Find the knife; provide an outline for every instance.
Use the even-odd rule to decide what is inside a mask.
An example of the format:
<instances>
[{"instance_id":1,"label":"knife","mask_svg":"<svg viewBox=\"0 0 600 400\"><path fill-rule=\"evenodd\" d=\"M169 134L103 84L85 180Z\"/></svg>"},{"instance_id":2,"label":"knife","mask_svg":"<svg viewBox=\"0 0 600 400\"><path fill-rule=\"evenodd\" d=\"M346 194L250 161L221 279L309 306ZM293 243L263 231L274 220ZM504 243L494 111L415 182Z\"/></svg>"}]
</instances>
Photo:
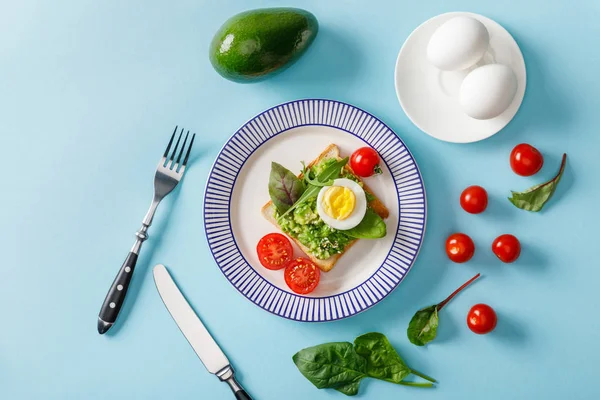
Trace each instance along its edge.
<instances>
[{"instance_id":1,"label":"knife","mask_svg":"<svg viewBox=\"0 0 600 400\"><path fill-rule=\"evenodd\" d=\"M252 400L251 398L236 380L234 370L226 356L220 348L182 294L164 265L158 264L153 269L154 280L161 299L177 325L208 371L216 376L222 381L226 382L234 393L237 400Z\"/></svg>"}]
</instances>

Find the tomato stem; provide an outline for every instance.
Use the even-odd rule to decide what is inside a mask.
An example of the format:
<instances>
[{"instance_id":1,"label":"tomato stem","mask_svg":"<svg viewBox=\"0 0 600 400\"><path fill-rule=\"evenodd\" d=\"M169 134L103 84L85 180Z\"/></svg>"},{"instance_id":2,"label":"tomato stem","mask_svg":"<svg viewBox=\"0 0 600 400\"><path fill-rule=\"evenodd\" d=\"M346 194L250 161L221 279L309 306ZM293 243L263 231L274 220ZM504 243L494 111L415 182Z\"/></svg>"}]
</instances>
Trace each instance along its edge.
<instances>
[{"instance_id":1,"label":"tomato stem","mask_svg":"<svg viewBox=\"0 0 600 400\"><path fill-rule=\"evenodd\" d=\"M438 310L437 309L438 313L448 302L469 285L478 278L479 278L481 274L479 273L476 275L468 281L466 282L443 301L438 304L437 306Z\"/></svg>"},{"instance_id":2,"label":"tomato stem","mask_svg":"<svg viewBox=\"0 0 600 400\"><path fill-rule=\"evenodd\" d=\"M437 383L437 381L433 378L427 375L415 370L411 368L411 373L424 379L432 383Z\"/></svg>"},{"instance_id":3,"label":"tomato stem","mask_svg":"<svg viewBox=\"0 0 600 400\"><path fill-rule=\"evenodd\" d=\"M433 384L432 383L428 383L410 382L406 382L402 381L398 383L398 384L406 386L416 387L425 388L432 388L433 386Z\"/></svg>"},{"instance_id":4,"label":"tomato stem","mask_svg":"<svg viewBox=\"0 0 600 400\"><path fill-rule=\"evenodd\" d=\"M383 172L380 166L378 164L376 165L375 165L374 169L374 173L377 175L379 175L383 173Z\"/></svg>"}]
</instances>

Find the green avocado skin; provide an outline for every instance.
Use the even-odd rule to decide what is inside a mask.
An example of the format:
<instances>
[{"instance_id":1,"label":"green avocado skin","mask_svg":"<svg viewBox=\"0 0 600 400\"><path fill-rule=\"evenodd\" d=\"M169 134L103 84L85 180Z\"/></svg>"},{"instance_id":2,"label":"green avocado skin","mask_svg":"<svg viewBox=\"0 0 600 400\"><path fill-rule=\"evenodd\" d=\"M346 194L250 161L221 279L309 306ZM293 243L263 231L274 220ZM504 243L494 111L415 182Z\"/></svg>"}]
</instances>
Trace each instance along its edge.
<instances>
[{"instance_id":1,"label":"green avocado skin","mask_svg":"<svg viewBox=\"0 0 600 400\"><path fill-rule=\"evenodd\" d=\"M235 82L252 82L260 80L287 67L297 60L313 42L318 32L318 21L312 13L301 9L291 8L265 8L243 12L234 16L225 22L217 32L212 40L210 48L210 60L215 70L224 77Z\"/></svg>"}]
</instances>

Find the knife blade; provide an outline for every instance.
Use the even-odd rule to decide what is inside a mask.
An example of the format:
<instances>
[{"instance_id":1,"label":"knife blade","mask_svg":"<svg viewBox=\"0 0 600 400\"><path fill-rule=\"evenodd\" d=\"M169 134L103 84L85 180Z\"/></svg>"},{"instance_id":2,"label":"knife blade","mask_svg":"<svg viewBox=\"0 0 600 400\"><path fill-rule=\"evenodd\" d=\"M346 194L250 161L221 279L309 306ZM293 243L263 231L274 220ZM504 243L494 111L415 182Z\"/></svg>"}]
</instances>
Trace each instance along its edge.
<instances>
[{"instance_id":1,"label":"knife blade","mask_svg":"<svg viewBox=\"0 0 600 400\"><path fill-rule=\"evenodd\" d=\"M237 399L242 400L251 400L250 397L236 380L234 371L228 359L189 304L179 289L164 265L158 264L153 269L154 281L160 296L167 309L182 333L209 372L216 375L220 380L229 384Z\"/></svg>"}]
</instances>

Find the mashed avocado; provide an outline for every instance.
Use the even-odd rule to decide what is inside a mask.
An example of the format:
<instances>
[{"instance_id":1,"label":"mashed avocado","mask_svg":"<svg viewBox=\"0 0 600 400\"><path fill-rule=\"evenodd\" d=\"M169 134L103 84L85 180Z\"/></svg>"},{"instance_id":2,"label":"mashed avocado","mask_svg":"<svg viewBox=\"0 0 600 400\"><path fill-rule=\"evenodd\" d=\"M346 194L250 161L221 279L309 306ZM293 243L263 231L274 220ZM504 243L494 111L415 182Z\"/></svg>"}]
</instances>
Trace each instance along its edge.
<instances>
[{"instance_id":1,"label":"mashed avocado","mask_svg":"<svg viewBox=\"0 0 600 400\"><path fill-rule=\"evenodd\" d=\"M305 246L309 249L310 253L319 259L326 259L336 254L342 253L347 245L354 239L342 232L332 228L325 224L319 216L316 210L316 196L314 198L299 206L292 212L279 220L280 227L284 232L297 239ZM276 214L276 218L280 216Z\"/></svg>"},{"instance_id":2,"label":"mashed avocado","mask_svg":"<svg viewBox=\"0 0 600 400\"><path fill-rule=\"evenodd\" d=\"M319 259L326 259L336 254L342 253L348 244L355 239L342 232L330 227L324 223L317 213L316 200L316 196L302 204L279 220L279 225L284 232L293 237L309 249L310 253ZM321 161L310 169L315 176L337 160L330 158ZM341 176L347 178L357 181L356 177L344 169ZM279 218L277 211L275 217Z\"/></svg>"}]
</instances>

